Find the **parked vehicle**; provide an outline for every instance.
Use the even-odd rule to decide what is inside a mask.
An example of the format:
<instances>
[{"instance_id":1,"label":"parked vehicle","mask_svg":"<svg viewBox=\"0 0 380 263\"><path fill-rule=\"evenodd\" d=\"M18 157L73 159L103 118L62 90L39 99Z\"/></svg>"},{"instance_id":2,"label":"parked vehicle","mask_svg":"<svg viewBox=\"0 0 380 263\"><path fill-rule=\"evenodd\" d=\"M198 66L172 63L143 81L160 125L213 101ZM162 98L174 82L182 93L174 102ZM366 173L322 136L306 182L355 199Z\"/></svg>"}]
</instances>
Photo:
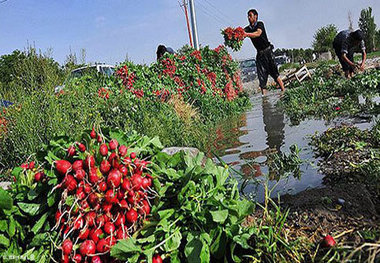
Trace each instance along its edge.
<instances>
[{"instance_id":1,"label":"parked vehicle","mask_svg":"<svg viewBox=\"0 0 380 263\"><path fill-rule=\"evenodd\" d=\"M97 63L92 65L86 66L72 70L70 74L66 80L65 80L64 84L59 86L55 87L55 93L57 93L64 89L65 85L65 83L69 80L73 78L79 78L86 75L96 75L98 74L107 76L111 76L114 74L115 70L115 66L99 63Z\"/></svg>"},{"instance_id":2,"label":"parked vehicle","mask_svg":"<svg viewBox=\"0 0 380 263\"><path fill-rule=\"evenodd\" d=\"M252 58L253 59L248 59L240 61L241 77L243 82L246 82L251 81L255 79L257 75L256 64L256 60Z\"/></svg>"}]
</instances>

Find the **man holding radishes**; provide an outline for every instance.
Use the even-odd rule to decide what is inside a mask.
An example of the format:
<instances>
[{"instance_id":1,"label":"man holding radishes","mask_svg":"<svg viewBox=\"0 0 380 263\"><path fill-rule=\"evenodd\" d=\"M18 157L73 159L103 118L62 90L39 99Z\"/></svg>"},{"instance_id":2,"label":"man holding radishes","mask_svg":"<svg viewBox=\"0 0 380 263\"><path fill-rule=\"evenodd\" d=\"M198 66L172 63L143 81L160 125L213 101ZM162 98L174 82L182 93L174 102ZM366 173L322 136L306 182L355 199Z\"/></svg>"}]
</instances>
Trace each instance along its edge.
<instances>
[{"instance_id":1,"label":"man holding radishes","mask_svg":"<svg viewBox=\"0 0 380 263\"><path fill-rule=\"evenodd\" d=\"M248 10L248 17L249 25L244 29L245 33L244 37L249 37L257 50L256 63L258 76L261 90L263 95L266 95L266 88L267 84L268 76L269 75L275 80L280 87L283 92L285 90L284 85L278 71L278 68L275 62L275 57L273 51L273 45L269 42L264 25L263 21L258 21L258 12L254 9Z\"/></svg>"}]
</instances>

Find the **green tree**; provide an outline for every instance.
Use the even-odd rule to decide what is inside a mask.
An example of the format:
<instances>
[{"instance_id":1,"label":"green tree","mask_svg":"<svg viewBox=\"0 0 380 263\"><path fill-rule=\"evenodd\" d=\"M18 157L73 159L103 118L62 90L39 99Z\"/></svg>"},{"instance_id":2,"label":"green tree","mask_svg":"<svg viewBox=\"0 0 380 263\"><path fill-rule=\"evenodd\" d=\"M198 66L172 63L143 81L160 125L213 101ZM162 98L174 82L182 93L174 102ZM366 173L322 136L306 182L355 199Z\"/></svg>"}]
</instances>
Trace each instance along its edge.
<instances>
[{"instance_id":1,"label":"green tree","mask_svg":"<svg viewBox=\"0 0 380 263\"><path fill-rule=\"evenodd\" d=\"M337 27L333 24L329 24L329 25L319 28L314 35L314 40L312 44L314 50L319 53L324 52L331 51L332 53L333 47L333 43L334 39L338 32Z\"/></svg>"},{"instance_id":2,"label":"green tree","mask_svg":"<svg viewBox=\"0 0 380 263\"><path fill-rule=\"evenodd\" d=\"M0 82L5 86L9 84L14 78L16 74L16 71L18 66L26 57L24 53L18 50L14 50L11 54L7 54L0 57Z\"/></svg>"},{"instance_id":3,"label":"green tree","mask_svg":"<svg viewBox=\"0 0 380 263\"><path fill-rule=\"evenodd\" d=\"M366 44L366 48L368 52L372 52L375 48L376 44L375 42L376 36L376 26L374 18L374 16L372 16L372 9L373 8L369 7L367 9L363 9L361 12L359 20L359 26L362 31L364 34L364 39Z\"/></svg>"}]
</instances>

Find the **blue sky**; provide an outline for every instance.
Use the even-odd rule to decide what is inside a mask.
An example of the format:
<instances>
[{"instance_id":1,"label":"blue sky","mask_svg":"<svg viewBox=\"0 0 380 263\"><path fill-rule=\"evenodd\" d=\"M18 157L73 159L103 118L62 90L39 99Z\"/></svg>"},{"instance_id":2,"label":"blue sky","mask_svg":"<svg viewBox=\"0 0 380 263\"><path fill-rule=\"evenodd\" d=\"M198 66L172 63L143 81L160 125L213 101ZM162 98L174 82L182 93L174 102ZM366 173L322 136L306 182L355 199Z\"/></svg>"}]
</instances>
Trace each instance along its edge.
<instances>
[{"instance_id":1,"label":"blue sky","mask_svg":"<svg viewBox=\"0 0 380 263\"><path fill-rule=\"evenodd\" d=\"M155 59L155 52L158 45L163 44L177 49L188 43L188 37L184 15L177 0L32 0L9 0L4 3L0 3L0 55L8 54L17 48L22 50L30 43L43 52L51 48L53 58L60 63L64 62L66 57L71 51L76 53L78 57L82 48L86 49L86 62L104 62L112 64L124 61L126 55L136 63L152 63ZM371 6L379 29L380 25L380 0L317 0L313 1L297 0L195 0L198 30L200 43L214 48L223 42L220 29L230 26L243 26L247 24L246 12L251 8L256 8L259 13L259 19L264 21L269 38L276 48L310 48L314 32L322 26L333 23L341 30L348 28L348 15L350 11L356 28L361 9ZM255 56L255 50L247 38L241 51L232 53L234 58L241 59Z\"/></svg>"}]
</instances>

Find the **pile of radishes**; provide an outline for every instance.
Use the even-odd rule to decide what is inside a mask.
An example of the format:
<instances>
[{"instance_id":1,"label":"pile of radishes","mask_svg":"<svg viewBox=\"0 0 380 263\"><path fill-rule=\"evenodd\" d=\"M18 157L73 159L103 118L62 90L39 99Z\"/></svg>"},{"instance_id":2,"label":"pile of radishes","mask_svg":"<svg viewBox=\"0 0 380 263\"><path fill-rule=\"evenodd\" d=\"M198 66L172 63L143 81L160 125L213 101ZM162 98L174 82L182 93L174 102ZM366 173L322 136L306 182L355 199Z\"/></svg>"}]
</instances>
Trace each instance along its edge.
<instances>
[{"instance_id":1,"label":"pile of radishes","mask_svg":"<svg viewBox=\"0 0 380 263\"><path fill-rule=\"evenodd\" d=\"M149 162L139 159L134 152L128 153L127 145L119 145L117 140L113 139L106 143L104 137L93 129L90 134L91 142L86 144L77 142L67 149L67 159L55 161L53 165L61 180L54 190L61 189L62 195L55 216L56 224L52 231L60 231L60 241L57 245L62 250L62 262L108 262L113 261L109 253L110 249L118 240L129 238L135 231L141 227L143 222L149 214L151 209L150 200L156 196L152 187L152 179L147 166Z\"/></svg>"}]
</instances>

